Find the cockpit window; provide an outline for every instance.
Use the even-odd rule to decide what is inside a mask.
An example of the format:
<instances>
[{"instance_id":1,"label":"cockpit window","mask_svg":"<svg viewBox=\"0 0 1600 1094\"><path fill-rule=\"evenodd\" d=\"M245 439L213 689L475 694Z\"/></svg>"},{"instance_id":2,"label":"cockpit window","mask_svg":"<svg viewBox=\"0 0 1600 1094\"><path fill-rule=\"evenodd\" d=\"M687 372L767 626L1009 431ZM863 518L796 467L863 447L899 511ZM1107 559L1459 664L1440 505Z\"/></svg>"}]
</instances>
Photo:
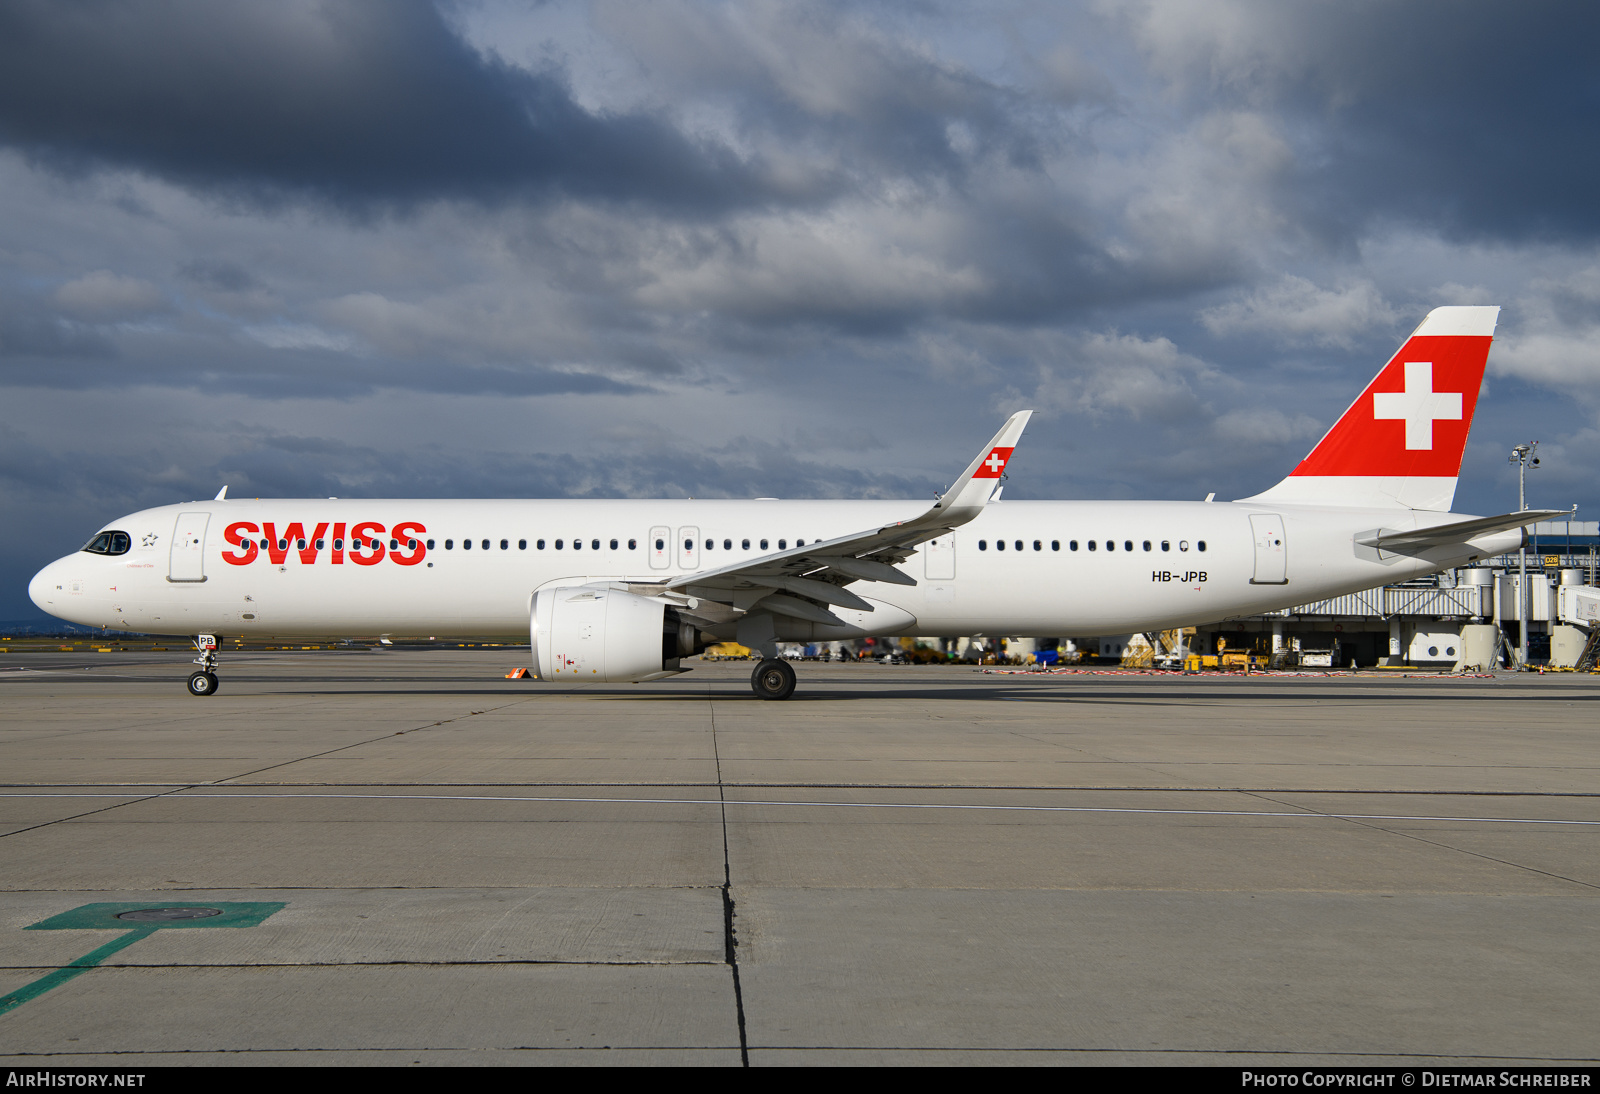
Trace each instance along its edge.
<instances>
[{"instance_id":1,"label":"cockpit window","mask_svg":"<svg viewBox=\"0 0 1600 1094\"><path fill-rule=\"evenodd\" d=\"M89 553L114 556L128 553L132 541L127 533L120 531L106 531L100 533L91 540L82 550Z\"/></svg>"}]
</instances>

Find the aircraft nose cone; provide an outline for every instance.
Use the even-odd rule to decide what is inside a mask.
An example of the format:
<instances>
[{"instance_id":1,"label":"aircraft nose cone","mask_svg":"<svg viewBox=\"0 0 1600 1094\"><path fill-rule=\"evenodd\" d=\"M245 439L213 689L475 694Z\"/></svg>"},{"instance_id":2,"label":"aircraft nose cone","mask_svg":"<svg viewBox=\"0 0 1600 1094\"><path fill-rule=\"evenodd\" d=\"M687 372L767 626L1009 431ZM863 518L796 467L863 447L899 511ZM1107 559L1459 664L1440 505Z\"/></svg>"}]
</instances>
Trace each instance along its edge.
<instances>
[{"instance_id":1,"label":"aircraft nose cone","mask_svg":"<svg viewBox=\"0 0 1600 1094\"><path fill-rule=\"evenodd\" d=\"M51 601L55 583L53 576L55 563L42 568L31 580L28 589L29 596L33 603L43 611L53 614Z\"/></svg>"}]
</instances>

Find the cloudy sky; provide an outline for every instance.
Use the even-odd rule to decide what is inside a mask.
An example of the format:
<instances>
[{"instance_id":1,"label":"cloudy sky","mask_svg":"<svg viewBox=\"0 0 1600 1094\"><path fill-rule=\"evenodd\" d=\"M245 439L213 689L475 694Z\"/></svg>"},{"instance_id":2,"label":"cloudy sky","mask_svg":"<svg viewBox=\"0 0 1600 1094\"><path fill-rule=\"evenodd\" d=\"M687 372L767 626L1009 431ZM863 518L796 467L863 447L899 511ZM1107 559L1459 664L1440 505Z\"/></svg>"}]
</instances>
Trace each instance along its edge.
<instances>
[{"instance_id":1,"label":"cloudy sky","mask_svg":"<svg viewBox=\"0 0 1600 1094\"><path fill-rule=\"evenodd\" d=\"M1499 513L1516 505L1509 445L1538 438L1545 466L1530 477L1530 502L1600 516L1600 71L1600 8L1584 4L1170 0L1086 3L507 3L8 0L0 9L0 619L34 619L26 578L128 510L212 495L225 482L234 496L926 497L950 479L1012 409L1039 409L1011 469L1008 498L1229 498L1263 489L1290 470L1433 305L1504 305L1456 508Z\"/></svg>"}]
</instances>

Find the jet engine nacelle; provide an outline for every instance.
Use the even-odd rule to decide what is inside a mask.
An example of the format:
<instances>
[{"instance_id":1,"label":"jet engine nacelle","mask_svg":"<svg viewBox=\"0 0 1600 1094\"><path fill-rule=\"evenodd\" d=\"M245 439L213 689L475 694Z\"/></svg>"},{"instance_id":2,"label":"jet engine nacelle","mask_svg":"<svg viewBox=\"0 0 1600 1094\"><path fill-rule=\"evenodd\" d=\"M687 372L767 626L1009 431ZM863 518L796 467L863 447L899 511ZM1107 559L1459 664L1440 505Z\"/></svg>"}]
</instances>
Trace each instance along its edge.
<instances>
[{"instance_id":1,"label":"jet engine nacelle","mask_svg":"<svg viewBox=\"0 0 1600 1094\"><path fill-rule=\"evenodd\" d=\"M696 627L682 620L677 609L667 603L602 586L572 586L538 591L532 599L530 627L534 674L540 680L583 680L601 682L637 682L682 673L678 659L706 648Z\"/></svg>"}]
</instances>

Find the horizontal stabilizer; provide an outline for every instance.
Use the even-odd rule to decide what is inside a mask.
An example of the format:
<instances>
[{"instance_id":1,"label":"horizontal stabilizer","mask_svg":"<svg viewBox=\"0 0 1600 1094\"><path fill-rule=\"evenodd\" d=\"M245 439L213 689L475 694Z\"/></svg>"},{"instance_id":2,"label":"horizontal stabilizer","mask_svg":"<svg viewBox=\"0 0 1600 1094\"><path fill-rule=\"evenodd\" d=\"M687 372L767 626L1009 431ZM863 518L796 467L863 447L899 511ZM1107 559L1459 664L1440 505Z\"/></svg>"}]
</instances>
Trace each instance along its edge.
<instances>
[{"instance_id":1,"label":"horizontal stabilizer","mask_svg":"<svg viewBox=\"0 0 1600 1094\"><path fill-rule=\"evenodd\" d=\"M1395 552L1415 551L1443 545L1463 543L1480 536L1506 531L1556 517L1569 515L1567 510L1525 510L1519 512L1456 522L1408 531L1381 532L1356 540L1362 545Z\"/></svg>"}]
</instances>

